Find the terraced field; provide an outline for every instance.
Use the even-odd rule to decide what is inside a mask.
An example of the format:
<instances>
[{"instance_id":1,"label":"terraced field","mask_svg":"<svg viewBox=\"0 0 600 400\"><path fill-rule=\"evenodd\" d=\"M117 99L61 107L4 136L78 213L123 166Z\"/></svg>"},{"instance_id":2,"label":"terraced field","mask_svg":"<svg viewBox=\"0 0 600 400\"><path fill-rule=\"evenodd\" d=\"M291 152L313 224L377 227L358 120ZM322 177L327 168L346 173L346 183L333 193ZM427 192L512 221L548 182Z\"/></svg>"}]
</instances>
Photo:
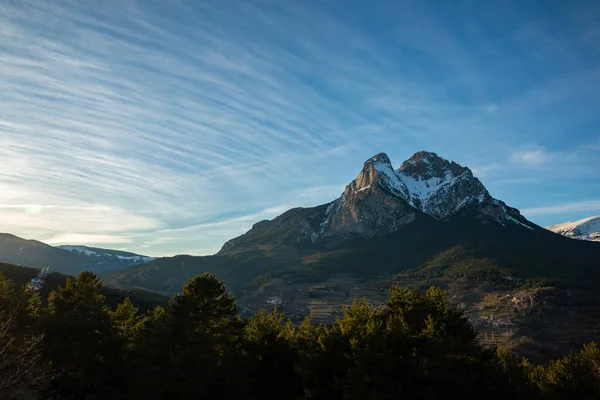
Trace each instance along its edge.
<instances>
[{"instance_id":1,"label":"terraced field","mask_svg":"<svg viewBox=\"0 0 600 400\"><path fill-rule=\"evenodd\" d=\"M446 292L448 300L463 309L477 331L482 345L491 346L501 344L507 347L517 349L531 358L545 358L559 352L564 353L573 347L575 336L580 343L593 340L600 332L600 306L583 308L581 304L600 304L600 299L594 300L588 298L595 295L584 291L577 293L552 288L532 289L497 290L495 286L484 283L474 283L459 279L435 279L426 281L382 275L367 282L347 274L337 274L320 283L298 283L288 276L274 278L262 283L259 289L238 296L238 302L248 315L262 308L271 309L276 306L287 314L297 325L310 313L316 323L331 324L341 315L342 307L351 305L354 300L365 297L375 306L384 305L390 285L394 283L413 288L441 287ZM565 321L549 325L547 321Z\"/></svg>"}]
</instances>

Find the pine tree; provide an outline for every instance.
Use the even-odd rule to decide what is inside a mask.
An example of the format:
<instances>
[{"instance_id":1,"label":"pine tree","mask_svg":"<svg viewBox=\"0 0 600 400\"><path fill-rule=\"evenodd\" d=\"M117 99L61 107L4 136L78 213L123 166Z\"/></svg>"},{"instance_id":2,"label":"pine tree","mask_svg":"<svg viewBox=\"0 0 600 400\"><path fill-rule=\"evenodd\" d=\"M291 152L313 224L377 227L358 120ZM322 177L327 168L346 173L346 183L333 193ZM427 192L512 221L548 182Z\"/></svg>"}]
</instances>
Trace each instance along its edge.
<instances>
[{"instance_id":1,"label":"pine tree","mask_svg":"<svg viewBox=\"0 0 600 400\"><path fill-rule=\"evenodd\" d=\"M57 392L78 397L100 392L112 392L117 390L116 385L119 380L117 374L120 361L118 343L104 296L98 292L103 282L90 272L82 272L75 280L67 279L64 287L60 287L49 295L47 309L42 317L43 324L45 328L44 351L53 368L58 374L55 384Z\"/></svg>"},{"instance_id":2,"label":"pine tree","mask_svg":"<svg viewBox=\"0 0 600 400\"><path fill-rule=\"evenodd\" d=\"M123 343L124 348L129 352L132 352L139 340L140 335L144 327L147 317L143 315L139 315L139 309L134 305L128 296L122 303L118 304L116 311L109 311L109 314L112 320L113 326Z\"/></svg>"},{"instance_id":3,"label":"pine tree","mask_svg":"<svg viewBox=\"0 0 600 400\"><path fill-rule=\"evenodd\" d=\"M600 347L594 342L586 344L582 350L578 352L573 352L556 361L551 361L546 367L540 366L536 367L532 372L532 380L537 384L543 395L553 399L575 399L590 400L600 398Z\"/></svg>"},{"instance_id":4,"label":"pine tree","mask_svg":"<svg viewBox=\"0 0 600 400\"><path fill-rule=\"evenodd\" d=\"M264 310L260 311L249 320L245 330L244 345L250 359L249 364L250 382L254 399L297 399L301 392L300 377L296 370L296 365L298 354L295 337L295 328L291 321L282 313L275 309L268 315Z\"/></svg>"},{"instance_id":5,"label":"pine tree","mask_svg":"<svg viewBox=\"0 0 600 400\"><path fill-rule=\"evenodd\" d=\"M159 309L146 327L150 330L144 334L143 355L140 361L140 367L143 383L137 385L143 393L143 398L171 398L192 399L205 397L217 399L222 398L232 398L242 388L236 380L239 379L238 367L243 324L238 314L235 300L227 292L224 284L213 275L203 274L190 279L183 287L183 292L172 299L163 314Z\"/></svg>"}]
</instances>

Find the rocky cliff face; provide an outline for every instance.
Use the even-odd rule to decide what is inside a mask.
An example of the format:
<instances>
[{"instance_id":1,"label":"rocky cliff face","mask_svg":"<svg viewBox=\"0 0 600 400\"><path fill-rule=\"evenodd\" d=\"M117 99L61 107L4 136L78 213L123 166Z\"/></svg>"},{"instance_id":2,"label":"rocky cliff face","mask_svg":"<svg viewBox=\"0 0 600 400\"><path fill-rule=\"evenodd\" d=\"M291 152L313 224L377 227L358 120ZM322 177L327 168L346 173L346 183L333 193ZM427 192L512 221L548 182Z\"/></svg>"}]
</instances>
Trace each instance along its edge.
<instances>
[{"instance_id":1,"label":"rocky cliff face","mask_svg":"<svg viewBox=\"0 0 600 400\"><path fill-rule=\"evenodd\" d=\"M422 213L407 203L406 198L405 188L400 185L395 172L387 155L382 153L366 161L362 170L354 181L347 185L343 194L328 207L325 218L321 225L319 236L324 237L353 234L369 237L378 234L390 232L397 230L399 226L415 221Z\"/></svg>"},{"instance_id":2,"label":"rocky cliff face","mask_svg":"<svg viewBox=\"0 0 600 400\"><path fill-rule=\"evenodd\" d=\"M520 215L519 211L492 197L482 183L472 173L470 169L444 159L432 152L420 151L402 163L398 169L394 169L389 157L384 153L378 154L366 161L357 177L345 189L339 198L329 204L310 209L297 209L289 211L271 221L263 221L243 236L226 243L221 253L232 250L242 243L250 243L267 238L272 239L280 234L288 243L317 242L322 240L341 239L358 236L366 238L397 231L401 226L423 219L431 218L441 221L447 221L467 215L476 218L501 224L515 224L523 228L532 229L537 228Z\"/></svg>"},{"instance_id":3,"label":"rocky cliff face","mask_svg":"<svg viewBox=\"0 0 600 400\"><path fill-rule=\"evenodd\" d=\"M421 151L402 163L399 169L395 171L387 154L381 153L366 161L362 170L354 181L349 184L340 198L333 202L328 210L321 231L321 236L331 236L353 232L368 236L395 231L400 226L414 221L424 214L438 220L448 220L470 210L476 217L490 219L502 224L507 223L516 223L528 228L533 228L520 215L519 211L492 197L482 183L473 175L471 170L456 163L447 161L434 153Z\"/></svg>"}]
</instances>

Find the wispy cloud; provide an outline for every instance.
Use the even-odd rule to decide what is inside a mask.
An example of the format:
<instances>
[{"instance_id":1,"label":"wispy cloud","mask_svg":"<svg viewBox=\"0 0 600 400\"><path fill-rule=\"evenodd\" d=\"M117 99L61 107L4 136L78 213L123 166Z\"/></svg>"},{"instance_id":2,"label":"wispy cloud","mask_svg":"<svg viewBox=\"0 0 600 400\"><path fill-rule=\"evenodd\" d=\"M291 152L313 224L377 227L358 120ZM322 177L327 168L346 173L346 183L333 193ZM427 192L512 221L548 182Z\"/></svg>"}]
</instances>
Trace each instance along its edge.
<instances>
[{"instance_id":1,"label":"wispy cloud","mask_svg":"<svg viewBox=\"0 0 600 400\"><path fill-rule=\"evenodd\" d=\"M483 178L490 175L491 174L495 171L501 170L502 168L501 164L495 163L491 163L493 164L483 165L476 165L471 167L471 169L474 175L479 178Z\"/></svg>"},{"instance_id":2,"label":"wispy cloud","mask_svg":"<svg viewBox=\"0 0 600 400\"><path fill-rule=\"evenodd\" d=\"M108 235L86 234L70 234L60 234L43 240L45 243L53 245L58 245L66 243L77 245L84 245L92 243L97 244L105 244L118 245L126 243L132 243L132 239L127 236L114 236Z\"/></svg>"},{"instance_id":3,"label":"wispy cloud","mask_svg":"<svg viewBox=\"0 0 600 400\"><path fill-rule=\"evenodd\" d=\"M585 201L573 202L541 207L527 208L521 210L524 215L533 217L537 216L556 215L562 215L579 212L600 212L600 200L587 200Z\"/></svg>"},{"instance_id":4,"label":"wispy cloud","mask_svg":"<svg viewBox=\"0 0 600 400\"><path fill-rule=\"evenodd\" d=\"M219 248L224 241L248 229L255 220L274 217L282 206L309 206L333 200L360 169L364 159L385 150L397 164L417 150L428 149L467 165L476 165L476 174L490 182L495 195L517 203L537 196L539 188L516 196L503 185L493 185L518 171L520 179L540 179L555 159L565 160L564 176L590 180L600 174L597 152L589 149L597 140L598 114L598 63L581 60L580 53L598 54L594 39L595 14L577 12L587 20L566 38L556 34L555 22L531 24L531 18L509 9L502 14L486 9L476 18L465 12L460 23L444 16L454 10L417 3L382 3L367 10L342 3L253 1L212 3L120 1L87 2L25 1L0 3L0 54L0 218L4 231L57 243L113 244L154 255L184 252L207 254ZM588 133L575 144L570 125ZM501 36L490 36L489 24L496 24ZM537 146L522 147L524 136ZM568 157L562 158L566 144Z\"/></svg>"},{"instance_id":5,"label":"wispy cloud","mask_svg":"<svg viewBox=\"0 0 600 400\"><path fill-rule=\"evenodd\" d=\"M550 162L554 159L554 155L550 153L542 147L539 147L530 149L519 151L514 152L511 156L512 160L519 163L531 165L539 165L544 164Z\"/></svg>"}]
</instances>

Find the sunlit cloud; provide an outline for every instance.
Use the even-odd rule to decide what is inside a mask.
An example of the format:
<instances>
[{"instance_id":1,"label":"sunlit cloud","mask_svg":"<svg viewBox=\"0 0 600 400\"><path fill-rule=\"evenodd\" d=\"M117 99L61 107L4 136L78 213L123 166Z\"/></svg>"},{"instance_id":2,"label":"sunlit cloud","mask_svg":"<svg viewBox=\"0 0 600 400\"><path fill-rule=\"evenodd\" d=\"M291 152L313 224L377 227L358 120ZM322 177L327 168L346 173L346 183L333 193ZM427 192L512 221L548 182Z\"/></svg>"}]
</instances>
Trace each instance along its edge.
<instances>
[{"instance_id":1,"label":"sunlit cloud","mask_svg":"<svg viewBox=\"0 0 600 400\"><path fill-rule=\"evenodd\" d=\"M132 242L131 238L124 236L96 235L92 234L61 234L43 239L43 242L53 245L59 245L67 243L75 245L86 245L91 243L102 244L117 244L130 243Z\"/></svg>"}]
</instances>

